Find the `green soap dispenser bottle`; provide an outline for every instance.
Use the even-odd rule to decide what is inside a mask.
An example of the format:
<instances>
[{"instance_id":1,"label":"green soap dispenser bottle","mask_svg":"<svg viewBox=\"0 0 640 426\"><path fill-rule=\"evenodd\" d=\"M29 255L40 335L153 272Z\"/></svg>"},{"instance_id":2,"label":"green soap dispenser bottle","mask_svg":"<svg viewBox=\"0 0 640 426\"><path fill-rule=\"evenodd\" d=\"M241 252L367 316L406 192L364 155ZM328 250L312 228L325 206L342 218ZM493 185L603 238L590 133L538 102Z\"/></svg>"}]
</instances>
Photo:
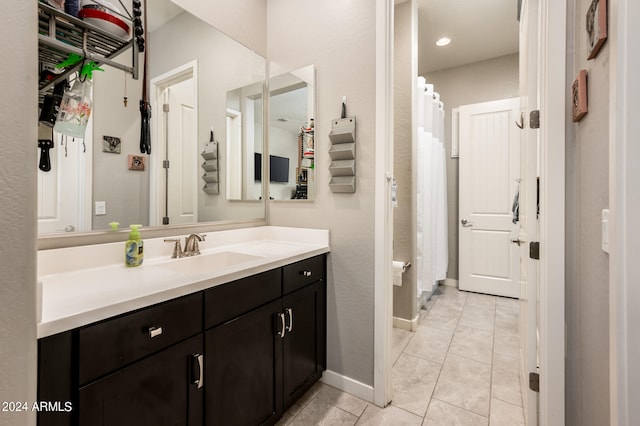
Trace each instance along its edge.
<instances>
[{"instance_id":1,"label":"green soap dispenser bottle","mask_svg":"<svg viewBox=\"0 0 640 426\"><path fill-rule=\"evenodd\" d=\"M141 238L140 234L138 230L142 225L130 225L131 230L129 234L129 238L125 246L125 265L128 267L133 267L140 266L143 261L143 242Z\"/></svg>"}]
</instances>

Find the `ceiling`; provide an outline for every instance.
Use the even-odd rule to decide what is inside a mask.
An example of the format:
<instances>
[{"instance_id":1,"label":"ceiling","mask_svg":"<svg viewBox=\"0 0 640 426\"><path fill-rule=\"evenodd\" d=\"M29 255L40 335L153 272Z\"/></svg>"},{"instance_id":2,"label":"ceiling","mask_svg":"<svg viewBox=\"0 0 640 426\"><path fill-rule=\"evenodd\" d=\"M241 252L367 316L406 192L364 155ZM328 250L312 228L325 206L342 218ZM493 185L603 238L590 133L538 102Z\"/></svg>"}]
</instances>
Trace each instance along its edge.
<instances>
[{"instance_id":1,"label":"ceiling","mask_svg":"<svg viewBox=\"0 0 640 426\"><path fill-rule=\"evenodd\" d=\"M429 72L450 68L518 52L518 43L519 25L517 19L517 0L417 0L418 10L418 74L423 75ZM450 38L452 43L445 47L437 47L434 42L444 36Z\"/></svg>"},{"instance_id":2,"label":"ceiling","mask_svg":"<svg viewBox=\"0 0 640 426\"><path fill-rule=\"evenodd\" d=\"M150 5L153 5L148 10L147 18L148 26L148 31L150 32L160 27L170 20L184 11L183 9L169 0L153 0Z\"/></svg>"}]
</instances>

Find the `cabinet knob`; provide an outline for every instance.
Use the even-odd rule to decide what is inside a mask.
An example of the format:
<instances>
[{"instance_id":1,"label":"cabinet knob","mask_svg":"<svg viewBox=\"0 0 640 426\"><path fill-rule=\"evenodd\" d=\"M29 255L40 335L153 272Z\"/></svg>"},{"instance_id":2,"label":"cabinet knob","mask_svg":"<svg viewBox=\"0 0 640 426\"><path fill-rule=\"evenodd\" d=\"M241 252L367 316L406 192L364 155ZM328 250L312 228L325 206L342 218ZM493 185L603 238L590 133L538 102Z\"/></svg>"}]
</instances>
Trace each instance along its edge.
<instances>
[{"instance_id":1,"label":"cabinet knob","mask_svg":"<svg viewBox=\"0 0 640 426\"><path fill-rule=\"evenodd\" d=\"M162 335L163 331L162 327L150 327L148 330L149 336L150 338L154 338L158 336Z\"/></svg>"},{"instance_id":2,"label":"cabinet knob","mask_svg":"<svg viewBox=\"0 0 640 426\"><path fill-rule=\"evenodd\" d=\"M305 277L311 277L312 275L312 271L307 270L303 270L305 271L302 271L302 275Z\"/></svg>"}]
</instances>

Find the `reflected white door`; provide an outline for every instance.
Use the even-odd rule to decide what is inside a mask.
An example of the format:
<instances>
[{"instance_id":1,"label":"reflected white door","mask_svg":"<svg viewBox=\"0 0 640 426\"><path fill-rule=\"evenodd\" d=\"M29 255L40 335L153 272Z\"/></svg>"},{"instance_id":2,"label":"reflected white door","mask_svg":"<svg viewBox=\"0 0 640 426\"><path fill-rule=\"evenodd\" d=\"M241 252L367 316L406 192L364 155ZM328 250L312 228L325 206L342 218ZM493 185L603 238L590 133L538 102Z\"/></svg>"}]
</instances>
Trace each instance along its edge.
<instances>
[{"instance_id":1,"label":"reflected white door","mask_svg":"<svg viewBox=\"0 0 640 426\"><path fill-rule=\"evenodd\" d=\"M198 147L194 93L194 81L192 77L181 82L171 85L167 90L169 109L167 115L168 125L167 158L169 162L167 189L167 197L169 225L197 223L197 203L198 173L203 171L193 159L202 159L197 151Z\"/></svg>"},{"instance_id":2,"label":"reflected white door","mask_svg":"<svg viewBox=\"0 0 640 426\"><path fill-rule=\"evenodd\" d=\"M463 290L510 297L519 297L519 248L510 240L518 238L519 228L513 221L512 207L520 175L519 136L515 123L519 120L519 97L485 103L461 106L459 121L460 174L459 191L459 288Z\"/></svg>"},{"instance_id":3,"label":"reflected white door","mask_svg":"<svg viewBox=\"0 0 640 426\"><path fill-rule=\"evenodd\" d=\"M49 152L51 165L51 170L47 172L38 169L37 181L38 199L38 234L55 233L91 230L92 147L92 118L90 118L87 126L85 140L68 137L64 137L56 132L49 136L51 130L40 125L42 139L53 138L54 146ZM38 149L38 162L41 155Z\"/></svg>"}]
</instances>

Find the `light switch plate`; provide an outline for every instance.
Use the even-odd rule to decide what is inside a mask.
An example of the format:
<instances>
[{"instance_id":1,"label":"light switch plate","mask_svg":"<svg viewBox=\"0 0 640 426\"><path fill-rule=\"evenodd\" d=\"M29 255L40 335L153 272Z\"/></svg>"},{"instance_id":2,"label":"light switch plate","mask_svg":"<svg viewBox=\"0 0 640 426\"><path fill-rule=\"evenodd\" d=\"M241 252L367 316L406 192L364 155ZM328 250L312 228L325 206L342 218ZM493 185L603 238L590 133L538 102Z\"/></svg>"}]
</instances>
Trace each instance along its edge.
<instances>
[{"instance_id":1,"label":"light switch plate","mask_svg":"<svg viewBox=\"0 0 640 426\"><path fill-rule=\"evenodd\" d=\"M606 252L606 253L610 253L609 248L609 216L610 212L609 209L603 209L602 212L602 250Z\"/></svg>"},{"instance_id":2,"label":"light switch plate","mask_svg":"<svg viewBox=\"0 0 640 426\"><path fill-rule=\"evenodd\" d=\"M95 215L106 215L106 202L104 201L96 201L95 204Z\"/></svg>"}]
</instances>

